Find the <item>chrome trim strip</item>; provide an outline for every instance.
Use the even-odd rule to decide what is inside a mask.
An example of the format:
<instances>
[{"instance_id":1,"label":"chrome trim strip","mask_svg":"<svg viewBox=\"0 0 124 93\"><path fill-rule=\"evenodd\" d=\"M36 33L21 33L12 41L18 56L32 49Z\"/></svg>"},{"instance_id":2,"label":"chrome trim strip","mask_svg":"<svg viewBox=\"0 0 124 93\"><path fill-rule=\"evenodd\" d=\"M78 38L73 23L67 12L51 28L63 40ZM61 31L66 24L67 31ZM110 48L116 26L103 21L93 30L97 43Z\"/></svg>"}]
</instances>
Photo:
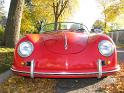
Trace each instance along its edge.
<instances>
[{"instance_id":1,"label":"chrome trim strip","mask_svg":"<svg viewBox=\"0 0 124 93\"><path fill-rule=\"evenodd\" d=\"M98 78L101 78L102 76L102 62L99 58L98 60L98 64L97 62L98 66Z\"/></svg>"},{"instance_id":2,"label":"chrome trim strip","mask_svg":"<svg viewBox=\"0 0 124 93\"><path fill-rule=\"evenodd\" d=\"M30 72L30 77L33 78L34 78L34 72L35 64L34 60L31 61Z\"/></svg>"},{"instance_id":3,"label":"chrome trim strip","mask_svg":"<svg viewBox=\"0 0 124 93\"><path fill-rule=\"evenodd\" d=\"M66 51L68 48L68 42L66 32L64 32L64 47Z\"/></svg>"},{"instance_id":4,"label":"chrome trim strip","mask_svg":"<svg viewBox=\"0 0 124 93\"><path fill-rule=\"evenodd\" d=\"M34 72L34 74L48 75L87 75L94 74L98 74L98 72L93 72L81 73L71 72L73 73L63 72L57 72L59 73L55 72L56 73L52 72L45 72L47 73L43 72ZM102 72L102 74L105 74L115 72L120 70L120 66L117 66L114 70L106 71ZM16 69L11 68L12 71L20 73L29 74L30 74L30 72L24 71L14 70Z\"/></svg>"}]
</instances>

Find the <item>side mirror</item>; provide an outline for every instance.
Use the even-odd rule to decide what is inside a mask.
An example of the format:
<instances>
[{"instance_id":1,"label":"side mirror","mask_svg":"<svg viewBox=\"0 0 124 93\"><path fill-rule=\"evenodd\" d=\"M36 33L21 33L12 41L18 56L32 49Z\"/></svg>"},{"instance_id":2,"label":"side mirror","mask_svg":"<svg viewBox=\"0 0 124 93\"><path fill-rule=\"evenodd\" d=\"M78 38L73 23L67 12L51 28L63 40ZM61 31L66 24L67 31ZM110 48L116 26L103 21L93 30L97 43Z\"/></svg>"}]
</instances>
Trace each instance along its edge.
<instances>
[{"instance_id":1,"label":"side mirror","mask_svg":"<svg viewBox=\"0 0 124 93\"><path fill-rule=\"evenodd\" d=\"M96 29L91 29L91 33L103 33L103 30L102 30L98 28L94 28Z\"/></svg>"}]
</instances>

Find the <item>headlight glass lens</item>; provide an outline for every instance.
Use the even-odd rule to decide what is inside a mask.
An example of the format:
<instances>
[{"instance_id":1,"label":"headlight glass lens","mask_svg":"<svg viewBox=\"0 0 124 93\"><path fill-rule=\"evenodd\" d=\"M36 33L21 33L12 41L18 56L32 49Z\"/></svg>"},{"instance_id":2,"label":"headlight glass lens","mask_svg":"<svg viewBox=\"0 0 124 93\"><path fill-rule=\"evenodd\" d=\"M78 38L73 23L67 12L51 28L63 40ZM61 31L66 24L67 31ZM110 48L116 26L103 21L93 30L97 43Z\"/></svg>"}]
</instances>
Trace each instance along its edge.
<instances>
[{"instance_id":1,"label":"headlight glass lens","mask_svg":"<svg viewBox=\"0 0 124 93\"><path fill-rule=\"evenodd\" d=\"M29 41L27 41L20 43L20 45L18 47L18 54L22 57L26 57L30 56L34 49L34 48L33 44Z\"/></svg>"},{"instance_id":2,"label":"headlight glass lens","mask_svg":"<svg viewBox=\"0 0 124 93\"><path fill-rule=\"evenodd\" d=\"M99 44L98 46L99 50L100 53L104 56L111 56L114 51L114 46L110 41L106 40L102 40Z\"/></svg>"}]
</instances>

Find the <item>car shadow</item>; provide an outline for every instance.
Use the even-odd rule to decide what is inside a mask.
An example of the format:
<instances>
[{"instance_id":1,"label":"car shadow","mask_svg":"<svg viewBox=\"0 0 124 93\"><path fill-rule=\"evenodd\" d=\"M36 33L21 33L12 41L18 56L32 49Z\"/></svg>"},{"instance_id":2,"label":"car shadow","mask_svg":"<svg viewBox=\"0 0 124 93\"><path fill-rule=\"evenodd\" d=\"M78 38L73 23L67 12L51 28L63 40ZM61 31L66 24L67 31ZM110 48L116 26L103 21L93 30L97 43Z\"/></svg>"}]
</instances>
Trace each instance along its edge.
<instances>
[{"instance_id":1,"label":"car shadow","mask_svg":"<svg viewBox=\"0 0 124 93\"><path fill-rule=\"evenodd\" d=\"M65 93L70 91L75 90L86 87L90 85L92 85L104 79L104 78L99 79L95 78L85 78L87 79L83 78L85 79L56 79L57 83L56 84L55 90L57 91L54 93Z\"/></svg>"}]
</instances>

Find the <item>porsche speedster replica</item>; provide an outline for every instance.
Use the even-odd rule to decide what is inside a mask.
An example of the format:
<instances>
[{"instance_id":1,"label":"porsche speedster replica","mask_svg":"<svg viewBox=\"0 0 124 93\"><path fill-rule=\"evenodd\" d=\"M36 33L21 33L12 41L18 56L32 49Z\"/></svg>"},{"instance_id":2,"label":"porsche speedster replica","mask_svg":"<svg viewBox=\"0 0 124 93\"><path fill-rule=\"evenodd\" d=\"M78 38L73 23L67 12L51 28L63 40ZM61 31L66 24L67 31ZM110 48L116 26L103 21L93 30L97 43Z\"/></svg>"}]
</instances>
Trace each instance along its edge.
<instances>
[{"instance_id":1,"label":"porsche speedster replica","mask_svg":"<svg viewBox=\"0 0 124 93\"><path fill-rule=\"evenodd\" d=\"M95 77L99 78L104 77L110 75L119 70L120 68L117 62L117 56L116 47L114 43L110 37L102 33L92 34L87 30L86 26L83 25L79 23L66 23L58 22L57 24L51 23L53 24L48 24L43 26L39 34L29 34L20 40L17 45L15 49L14 56L14 62L11 68L12 71L19 75L24 76L28 76L32 78L36 77L49 78L76 78Z\"/></svg>"}]
</instances>

